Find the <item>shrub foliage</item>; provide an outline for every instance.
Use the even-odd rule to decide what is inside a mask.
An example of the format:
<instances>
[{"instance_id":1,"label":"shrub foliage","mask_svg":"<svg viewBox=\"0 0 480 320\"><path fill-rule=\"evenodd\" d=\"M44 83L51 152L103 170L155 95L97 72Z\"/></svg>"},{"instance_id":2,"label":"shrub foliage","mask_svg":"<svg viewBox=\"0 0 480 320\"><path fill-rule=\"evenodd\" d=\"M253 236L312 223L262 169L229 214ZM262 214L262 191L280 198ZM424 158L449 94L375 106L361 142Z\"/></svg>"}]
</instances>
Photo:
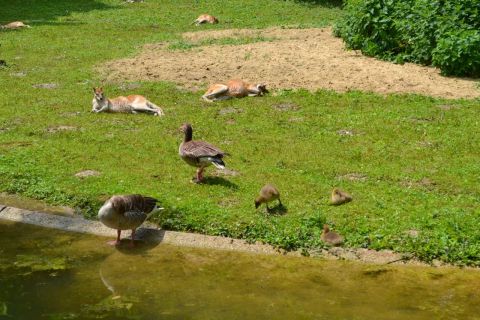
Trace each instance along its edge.
<instances>
[{"instance_id":1,"label":"shrub foliage","mask_svg":"<svg viewBox=\"0 0 480 320\"><path fill-rule=\"evenodd\" d=\"M347 0L345 8L346 14L344 20L335 26L335 34L343 38L349 48L361 50L364 54L401 63L405 61L437 66L446 75L467 76L480 77L480 0Z\"/></svg>"}]
</instances>

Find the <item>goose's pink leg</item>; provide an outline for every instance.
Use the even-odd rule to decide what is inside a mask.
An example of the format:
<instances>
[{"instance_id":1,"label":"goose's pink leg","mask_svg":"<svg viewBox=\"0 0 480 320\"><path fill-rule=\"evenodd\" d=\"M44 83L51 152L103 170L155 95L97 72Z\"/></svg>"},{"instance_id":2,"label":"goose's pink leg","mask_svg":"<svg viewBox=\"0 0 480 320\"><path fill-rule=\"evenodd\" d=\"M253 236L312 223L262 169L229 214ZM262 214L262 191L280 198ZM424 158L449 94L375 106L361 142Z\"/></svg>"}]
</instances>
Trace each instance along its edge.
<instances>
[{"instance_id":1,"label":"goose's pink leg","mask_svg":"<svg viewBox=\"0 0 480 320\"><path fill-rule=\"evenodd\" d=\"M131 239L130 247L134 247L135 245L134 241L135 235L135 229L133 229L132 228Z\"/></svg>"},{"instance_id":2,"label":"goose's pink leg","mask_svg":"<svg viewBox=\"0 0 480 320\"><path fill-rule=\"evenodd\" d=\"M195 183L200 183L202 181L203 177L203 168L198 168L196 172L196 178L194 180Z\"/></svg>"},{"instance_id":3,"label":"goose's pink leg","mask_svg":"<svg viewBox=\"0 0 480 320\"><path fill-rule=\"evenodd\" d=\"M111 241L107 242L107 244L115 246L120 244L120 240L121 230L117 230L117 239L115 241Z\"/></svg>"}]
</instances>

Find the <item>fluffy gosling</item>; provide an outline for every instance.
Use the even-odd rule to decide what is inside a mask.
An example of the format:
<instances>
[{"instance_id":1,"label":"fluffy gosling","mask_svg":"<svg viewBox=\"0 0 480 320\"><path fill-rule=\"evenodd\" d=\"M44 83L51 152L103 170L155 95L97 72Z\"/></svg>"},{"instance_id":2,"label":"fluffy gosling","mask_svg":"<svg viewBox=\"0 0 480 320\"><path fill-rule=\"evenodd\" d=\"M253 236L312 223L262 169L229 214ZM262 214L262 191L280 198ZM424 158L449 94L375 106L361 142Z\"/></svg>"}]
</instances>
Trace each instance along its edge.
<instances>
[{"instance_id":1,"label":"fluffy gosling","mask_svg":"<svg viewBox=\"0 0 480 320\"><path fill-rule=\"evenodd\" d=\"M339 205L352 201L352 199L353 199L351 195L337 188L334 188L331 195L331 205Z\"/></svg>"},{"instance_id":2,"label":"fluffy gosling","mask_svg":"<svg viewBox=\"0 0 480 320\"><path fill-rule=\"evenodd\" d=\"M268 207L268 203L274 201L274 200L278 200L280 206L283 206L281 201L280 198L280 194L277 188L271 184L267 184L260 190L259 195L255 200L255 208L257 208L263 203L265 203L268 212L271 209Z\"/></svg>"},{"instance_id":3,"label":"fluffy gosling","mask_svg":"<svg viewBox=\"0 0 480 320\"><path fill-rule=\"evenodd\" d=\"M342 236L341 236L337 233L330 231L328 224L324 224L323 229L321 236L321 240L325 243L332 246L338 246L342 244L344 240Z\"/></svg>"}]
</instances>

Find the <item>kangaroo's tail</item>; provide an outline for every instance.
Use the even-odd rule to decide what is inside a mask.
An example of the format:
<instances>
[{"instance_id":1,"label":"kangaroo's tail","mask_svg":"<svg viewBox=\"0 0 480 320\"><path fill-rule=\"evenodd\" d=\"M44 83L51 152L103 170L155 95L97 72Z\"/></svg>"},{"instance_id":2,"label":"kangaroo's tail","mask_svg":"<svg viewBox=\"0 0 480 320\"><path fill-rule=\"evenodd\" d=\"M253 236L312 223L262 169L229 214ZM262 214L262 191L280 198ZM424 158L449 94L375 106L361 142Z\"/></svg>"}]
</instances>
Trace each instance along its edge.
<instances>
[{"instance_id":1,"label":"kangaroo's tail","mask_svg":"<svg viewBox=\"0 0 480 320\"><path fill-rule=\"evenodd\" d=\"M156 111L156 115L160 116L164 116L164 113L162 109L153 103L149 101L146 102L146 103L148 107Z\"/></svg>"}]
</instances>

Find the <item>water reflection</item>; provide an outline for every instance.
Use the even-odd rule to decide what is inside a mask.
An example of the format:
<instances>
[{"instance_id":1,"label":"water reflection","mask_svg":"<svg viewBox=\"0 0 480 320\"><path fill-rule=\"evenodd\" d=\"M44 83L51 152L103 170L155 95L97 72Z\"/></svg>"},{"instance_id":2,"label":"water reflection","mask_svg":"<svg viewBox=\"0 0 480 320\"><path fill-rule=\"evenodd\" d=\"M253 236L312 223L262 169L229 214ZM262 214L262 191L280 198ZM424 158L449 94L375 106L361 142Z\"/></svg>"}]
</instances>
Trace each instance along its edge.
<instances>
[{"instance_id":1,"label":"water reflection","mask_svg":"<svg viewBox=\"0 0 480 320\"><path fill-rule=\"evenodd\" d=\"M449 268L401 267L390 265L369 265L338 261L323 261L312 259L248 254L220 251L183 248L145 241L145 246L134 249L120 246L118 250L104 244L104 238L55 231L29 226L0 224L0 306L7 306L7 315L13 319L258 319L420 319L452 318L476 319L480 313L480 272L476 270L464 270ZM63 257L67 260L53 271L49 265L37 270L24 261L36 261L34 257L21 260L20 256L42 257L36 263ZM146 230L143 239L159 239L159 232Z\"/></svg>"}]
</instances>

